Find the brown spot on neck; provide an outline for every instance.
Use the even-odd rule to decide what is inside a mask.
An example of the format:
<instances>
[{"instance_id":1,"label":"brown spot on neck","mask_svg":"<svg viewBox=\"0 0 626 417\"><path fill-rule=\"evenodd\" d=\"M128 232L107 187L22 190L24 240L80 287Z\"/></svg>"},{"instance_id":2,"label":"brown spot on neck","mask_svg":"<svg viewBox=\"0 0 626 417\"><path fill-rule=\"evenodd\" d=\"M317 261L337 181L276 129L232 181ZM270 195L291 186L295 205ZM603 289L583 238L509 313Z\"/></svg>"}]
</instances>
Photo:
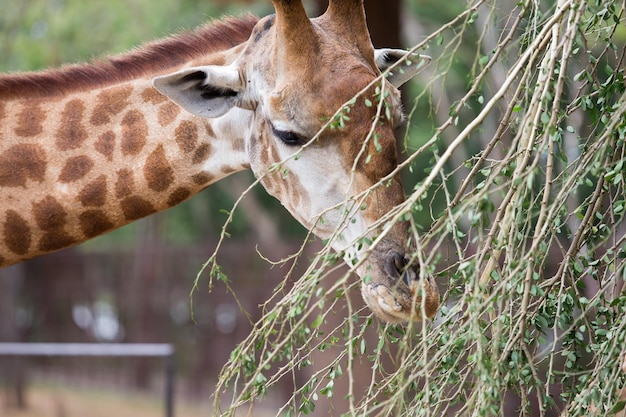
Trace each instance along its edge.
<instances>
[{"instance_id":1,"label":"brown spot on neck","mask_svg":"<svg viewBox=\"0 0 626 417\"><path fill-rule=\"evenodd\" d=\"M172 123L176 118L180 112L181 108L177 105L171 102L168 102L162 105L161 105L158 111L158 121L160 125L164 127Z\"/></svg>"},{"instance_id":2,"label":"brown spot on neck","mask_svg":"<svg viewBox=\"0 0 626 417\"><path fill-rule=\"evenodd\" d=\"M197 125L190 121L186 120L181 122L175 130L175 140L181 151L188 153L192 152L195 148L197 143L198 137L198 132Z\"/></svg>"},{"instance_id":3,"label":"brown spot on neck","mask_svg":"<svg viewBox=\"0 0 626 417\"><path fill-rule=\"evenodd\" d=\"M115 133L111 131L107 131L100 136L94 144L94 148L100 153L108 159L106 160L112 161L115 144Z\"/></svg>"},{"instance_id":4,"label":"brown spot on neck","mask_svg":"<svg viewBox=\"0 0 626 417\"><path fill-rule=\"evenodd\" d=\"M194 183L198 185L203 186L207 185L215 179L215 177L205 171L203 171L199 173L192 176L192 179Z\"/></svg>"},{"instance_id":5,"label":"brown spot on neck","mask_svg":"<svg viewBox=\"0 0 626 417\"><path fill-rule=\"evenodd\" d=\"M122 121L122 135L121 148L122 152L125 156L138 154L146 143L147 142L148 126L142 113L138 110L130 110L125 115Z\"/></svg>"},{"instance_id":6,"label":"brown spot on neck","mask_svg":"<svg viewBox=\"0 0 626 417\"><path fill-rule=\"evenodd\" d=\"M58 250L75 244L77 240L68 234L64 229L67 222L67 213L61 204L51 196L48 196L41 201L33 203L33 214L39 228L45 232L38 243L38 249L44 252L48 252Z\"/></svg>"},{"instance_id":7,"label":"brown spot on neck","mask_svg":"<svg viewBox=\"0 0 626 417\"><path fill-rule=\"evenodd\" d=\"M174 180L174 172L169 163L166 157L164 148L162 144L159 144L155 150L148 156L144 168L144 176L150 189L158 192L166 190L171 185Z\"/></svg>"},{"instance_id":8,"label":"brown spot on neck","mask_svg":"<svg viewBox=\"0 0 626 417\"><path fill-rule=\"evenodd\" d=\"M28 179L40 182L44 181L47 163L46 164L45 153L41 146L33 144L17 144L4 151L0 156L0 186L15 187L26 187Z\"/></svg>"},{"instance_id":9,"label":"brown spot on neck","mask_svg":"<svg viewBox=\"0 0 626 417\"><path fill-rule=\"evenodd\" d=\"M63 183L68 183L76 181L82 178L91 170L95 163L87 156L82 155L74 157L68 159L61 172L59 176L59 181Z\"/></svg>"},{"instance_id":10,"label":"brown spot on neck","mask_svg":"<svg viewBox=\"0 0 626 417\"><path fill-rule=\"evenodd\" d=\"M174 206L182 202L191 196L191 191L185 188L181 187L179 187L168 197L167 204L170 207Z\"/></svg>"},{"instance_id":11,"label":"brown spot on neck","mask_svg":"<svg viewBox=\"0 0 626 417\"><path fill-rule=\"evenodd\" d=\"M107 192L106 176L103 174L85 186L80 192L78 198L82 205L86 207L98 207L104 205L106 201L106 190Z\"/></svg>"},{"instance_id":12,"label":"brown spot on neck","mask_svg":"<svg viewBox=\"0 0 626 417\"><path fill-rule=\"evenodd\" d=\"M38 245L38 249L44 252L49 252L54 251L68 247L73 245L78 242L78 241L63 230L59 230L61 231L48 232L44 234L40 240Z\"/></svg>"},{"instance_id":13,"label":"brown spot on neck","mask_svg":"<svg viewBox=\"0 0 626 417\"><path fill-rule=\"evenodd\" d=\"M141 96L144 102L149 103L155 105L162 103L169 99L164 95L159 92L154 87L149 87L142 91Z\"/></svg>"},{"instance_id":14,"label":"brown spot on neck","mask_svg":"<svg viewBox=\"0 0 626 417\"><path fill-rule=\"evenodd\" d=\"M209 158L212 152L211 146L210 143L204 143L198 147L194 153L194 155L192 161L193 164L198 164L202 162L203 162Z\"/></svg>"},{"instance_id":15,"label":"brown spot on neck","mask_svg":"<svg viewBox=\"0 0 626 417\"><path fill-rule=\"evenodd\" d=\"M38 104L32 101L27 101L23 103L23 108L17 116L17 127L14 129L16 134L21 137L31 137L36 136L43 132L43 127L42 125L46 116L45 112L40 108Z\"/></svg>"},{"instance_id":16,"label":"brown spot on neck","mask_svg":"<svg viewBox=\"0 0 626 417\"><path fill-rule=\"evenodd\" d=\"M117 172L117 180L115 184L115 194L117 199L121 198L126 197L132 194L134 186L134 181L133 172L129 169L122 169Z\"/></svg>"},{"instance_id":17,"label":"brown spot on neck","mask_svg":"<svg viewBox=\"0 0 626 417\"><path fill-rule=\"evenodd\" d=\"M60 126L56 134L56 144L59 150L78 149L88 137L88 133L83 125L83 121L85 106L81 100L75 99L70 101L66 104L61 116Z\"/></svg>"},{"instance_id":18,"label":"brown spot on neck","mask_svg":"<svg viewBox=\"0 0 626 417\"><path fill-rule=\"evenodd\" d=\"M87 210L79 215L79 221L81 230L86 238L91 238L102 234L110 230L116 226L114 224L102 210Z\"/></svg>"},{"instance_id":19,"label":"brown spot on neck","mask_svg":"<svg viewBox=\"0 0 626 417\"><path fill-rule=\"evenodd\" d=\"M122 210L126 219L130 221L139 219L154 213L157 211L151 203L144 199L140 197L136 196L130 196L125 198L120 202Z\"/></svg>"},{"instance_id":20,"label":"brown spot on neck","mask_svg":"<svg viewBox=\"0 0 626 417\"><path fill-rule=\"evenodd\" d=\"M33 213L38 226L41 230L48 231L52 231L62 229L67 222L67 214L62 205L57 200L50 196L48 196L38 202L33 203Z\"/></svg>"},{"instance_id":21,"label":"brown spot on neck","mask_svg":"<svg viewBox=\"0 0 626 417\"><path fill-rule=\"evenodd\" d=\"M222 165L220 168L220 172L224 173L225 174L230 174L236 172L240 171L239 170L237 167L229 165ZM292 175L291 172L290 175Z\"/></svg>"},{"instance_id":22,"label":"brown spot on neck","mask_svg":"<svg viewBox=\"0 0 626 417\"><path fill-rule=\"evenodd\" d=\"M212 126L210 122L209 121L205 121L205 127L206 133L208 136L213 138L217 136L216 135Z\"/></svg>"},{"instance_id":23,"label":"brown spot on neck","mask_svg":"<svg viewBox=\"0 0 626 417\"><path fill-rule=\"evenodd\" d=\"M114 87L101 91L96 98L96 105L94 108L90 121L93 125L103 125L111 122L111 117L118 114L130 104L129 98L133 90L133 87L129 85Z\"/></svg>"},{"instance_id":24,"label":"brown spot on neck","mask_svg":"<svg viewBox=\"0 0 626 417\"><path fill-rule=\"evenodd\" d=\"M4 243L10 251L18 255L25 255L30 248L32 241L31 231L26 220L13 210L7 210L4 225Z\"/></svg>"}]
</instances>

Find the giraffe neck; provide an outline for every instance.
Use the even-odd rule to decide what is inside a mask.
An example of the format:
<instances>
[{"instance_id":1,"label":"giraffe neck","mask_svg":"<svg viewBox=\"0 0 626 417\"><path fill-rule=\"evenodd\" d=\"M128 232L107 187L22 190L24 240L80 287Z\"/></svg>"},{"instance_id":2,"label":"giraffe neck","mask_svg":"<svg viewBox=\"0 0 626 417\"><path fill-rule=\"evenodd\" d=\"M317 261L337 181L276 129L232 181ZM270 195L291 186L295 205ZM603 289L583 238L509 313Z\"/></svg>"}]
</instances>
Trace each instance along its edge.
<instances>
[{"instance_id":1,"label":"giraffe neck","mask_svg":"<svg viewBox=\"0 0 626 417\"><path fill-rule=\"evenodd\" d=\"M66 96L0 102L0 267L42 254L74 245L148 215L175 206L226 175L249 167L246 139L250 136L251 112L236 110L220 118L209 120L190 116L157 92L150 84L148 77L90 91L76 92Z\"/></svg>"}]
</instances>

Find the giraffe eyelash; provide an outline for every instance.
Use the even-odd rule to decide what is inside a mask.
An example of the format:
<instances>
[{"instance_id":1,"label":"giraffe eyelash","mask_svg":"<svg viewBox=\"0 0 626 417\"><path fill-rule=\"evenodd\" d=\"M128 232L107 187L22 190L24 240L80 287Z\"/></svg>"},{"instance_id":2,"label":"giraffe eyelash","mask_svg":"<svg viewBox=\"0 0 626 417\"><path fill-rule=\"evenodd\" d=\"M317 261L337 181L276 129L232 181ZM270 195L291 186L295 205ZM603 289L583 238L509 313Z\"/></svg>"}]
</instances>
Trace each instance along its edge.
<instances>
[{"instance_id":1,"label":"giraffe eyelash","mask_svg":"<svg viewBox=\"0 0 626 417\"><path fill-rule=\"evenodd\" d=\"M287 146L301 146L305 144L307 140L304 136L299 134L292 131L287 131L277 130L274 125L270 123L273 134Z\"/></svg>"}]
</instances>

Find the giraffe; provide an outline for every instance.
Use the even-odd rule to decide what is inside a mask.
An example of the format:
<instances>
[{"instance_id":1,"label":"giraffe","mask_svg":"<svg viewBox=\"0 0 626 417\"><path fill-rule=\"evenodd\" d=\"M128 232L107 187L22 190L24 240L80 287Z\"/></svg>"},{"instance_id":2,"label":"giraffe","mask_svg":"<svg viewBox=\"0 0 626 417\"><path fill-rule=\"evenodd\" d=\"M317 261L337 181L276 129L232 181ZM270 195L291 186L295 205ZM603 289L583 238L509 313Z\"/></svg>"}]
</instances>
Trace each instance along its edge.
<instances>
[{"instance_id":1,"label":"giraffe","mask_svg":"<svg viewBox=\"0 0 626 417\"><path fill-rule=\"evenodd\" d=\"M410 238L406 223L398 223L386 231L376 246L369 245L382 231L370 227L405 198L398 175L388 177L398 164L393 131L403 119L397 87L419 72L430 58L392 49L374 50L369 37L362 0L332 0L323 16L309 19L300 0L272 0L276 14L259 19L251 15L213 23L190 33L147 44L138 50L103 61L32 73L0 75L0 266L6 266L79 243L156 212L172 207L233 172L250 169L269 193L277 198L300 223L324 240L338 234L332 244L362 279L361 292L368 306L383 321L400 322L434 316L439 304L439 294L434 279L420 276L417 266L406 264ZM337 119L332 117L340 108L349 109ZM384 79L380 73L395 65ZM384 178L386 183L371 188ZM335 119L342 123L328 126Z\"/></svg>"}]
</instances>

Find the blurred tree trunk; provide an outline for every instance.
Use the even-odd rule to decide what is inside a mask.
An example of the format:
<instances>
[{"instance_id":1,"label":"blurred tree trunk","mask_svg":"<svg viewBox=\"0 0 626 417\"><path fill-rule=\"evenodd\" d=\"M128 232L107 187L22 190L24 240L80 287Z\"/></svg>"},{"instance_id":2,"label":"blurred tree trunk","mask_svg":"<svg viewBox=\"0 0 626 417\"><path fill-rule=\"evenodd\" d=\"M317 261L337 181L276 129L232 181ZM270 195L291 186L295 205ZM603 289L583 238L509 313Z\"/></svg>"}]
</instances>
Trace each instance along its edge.
<instances>
[{"instance_id":1,"label":"blurred tree trunk","mask_svg":"<svg viewBox=\"0 0 626 417\"><path fill-rule=\"evenodd\" d=\"M389 0L385 1L375 0L364 0L367 17L367 21L372 41L375 47L379 48L384 47L401 47L400 40L400 0ZM317 0L317 14L323 13L326 9L328 5L328 0Z\"/></svg>"}]
</instances>

